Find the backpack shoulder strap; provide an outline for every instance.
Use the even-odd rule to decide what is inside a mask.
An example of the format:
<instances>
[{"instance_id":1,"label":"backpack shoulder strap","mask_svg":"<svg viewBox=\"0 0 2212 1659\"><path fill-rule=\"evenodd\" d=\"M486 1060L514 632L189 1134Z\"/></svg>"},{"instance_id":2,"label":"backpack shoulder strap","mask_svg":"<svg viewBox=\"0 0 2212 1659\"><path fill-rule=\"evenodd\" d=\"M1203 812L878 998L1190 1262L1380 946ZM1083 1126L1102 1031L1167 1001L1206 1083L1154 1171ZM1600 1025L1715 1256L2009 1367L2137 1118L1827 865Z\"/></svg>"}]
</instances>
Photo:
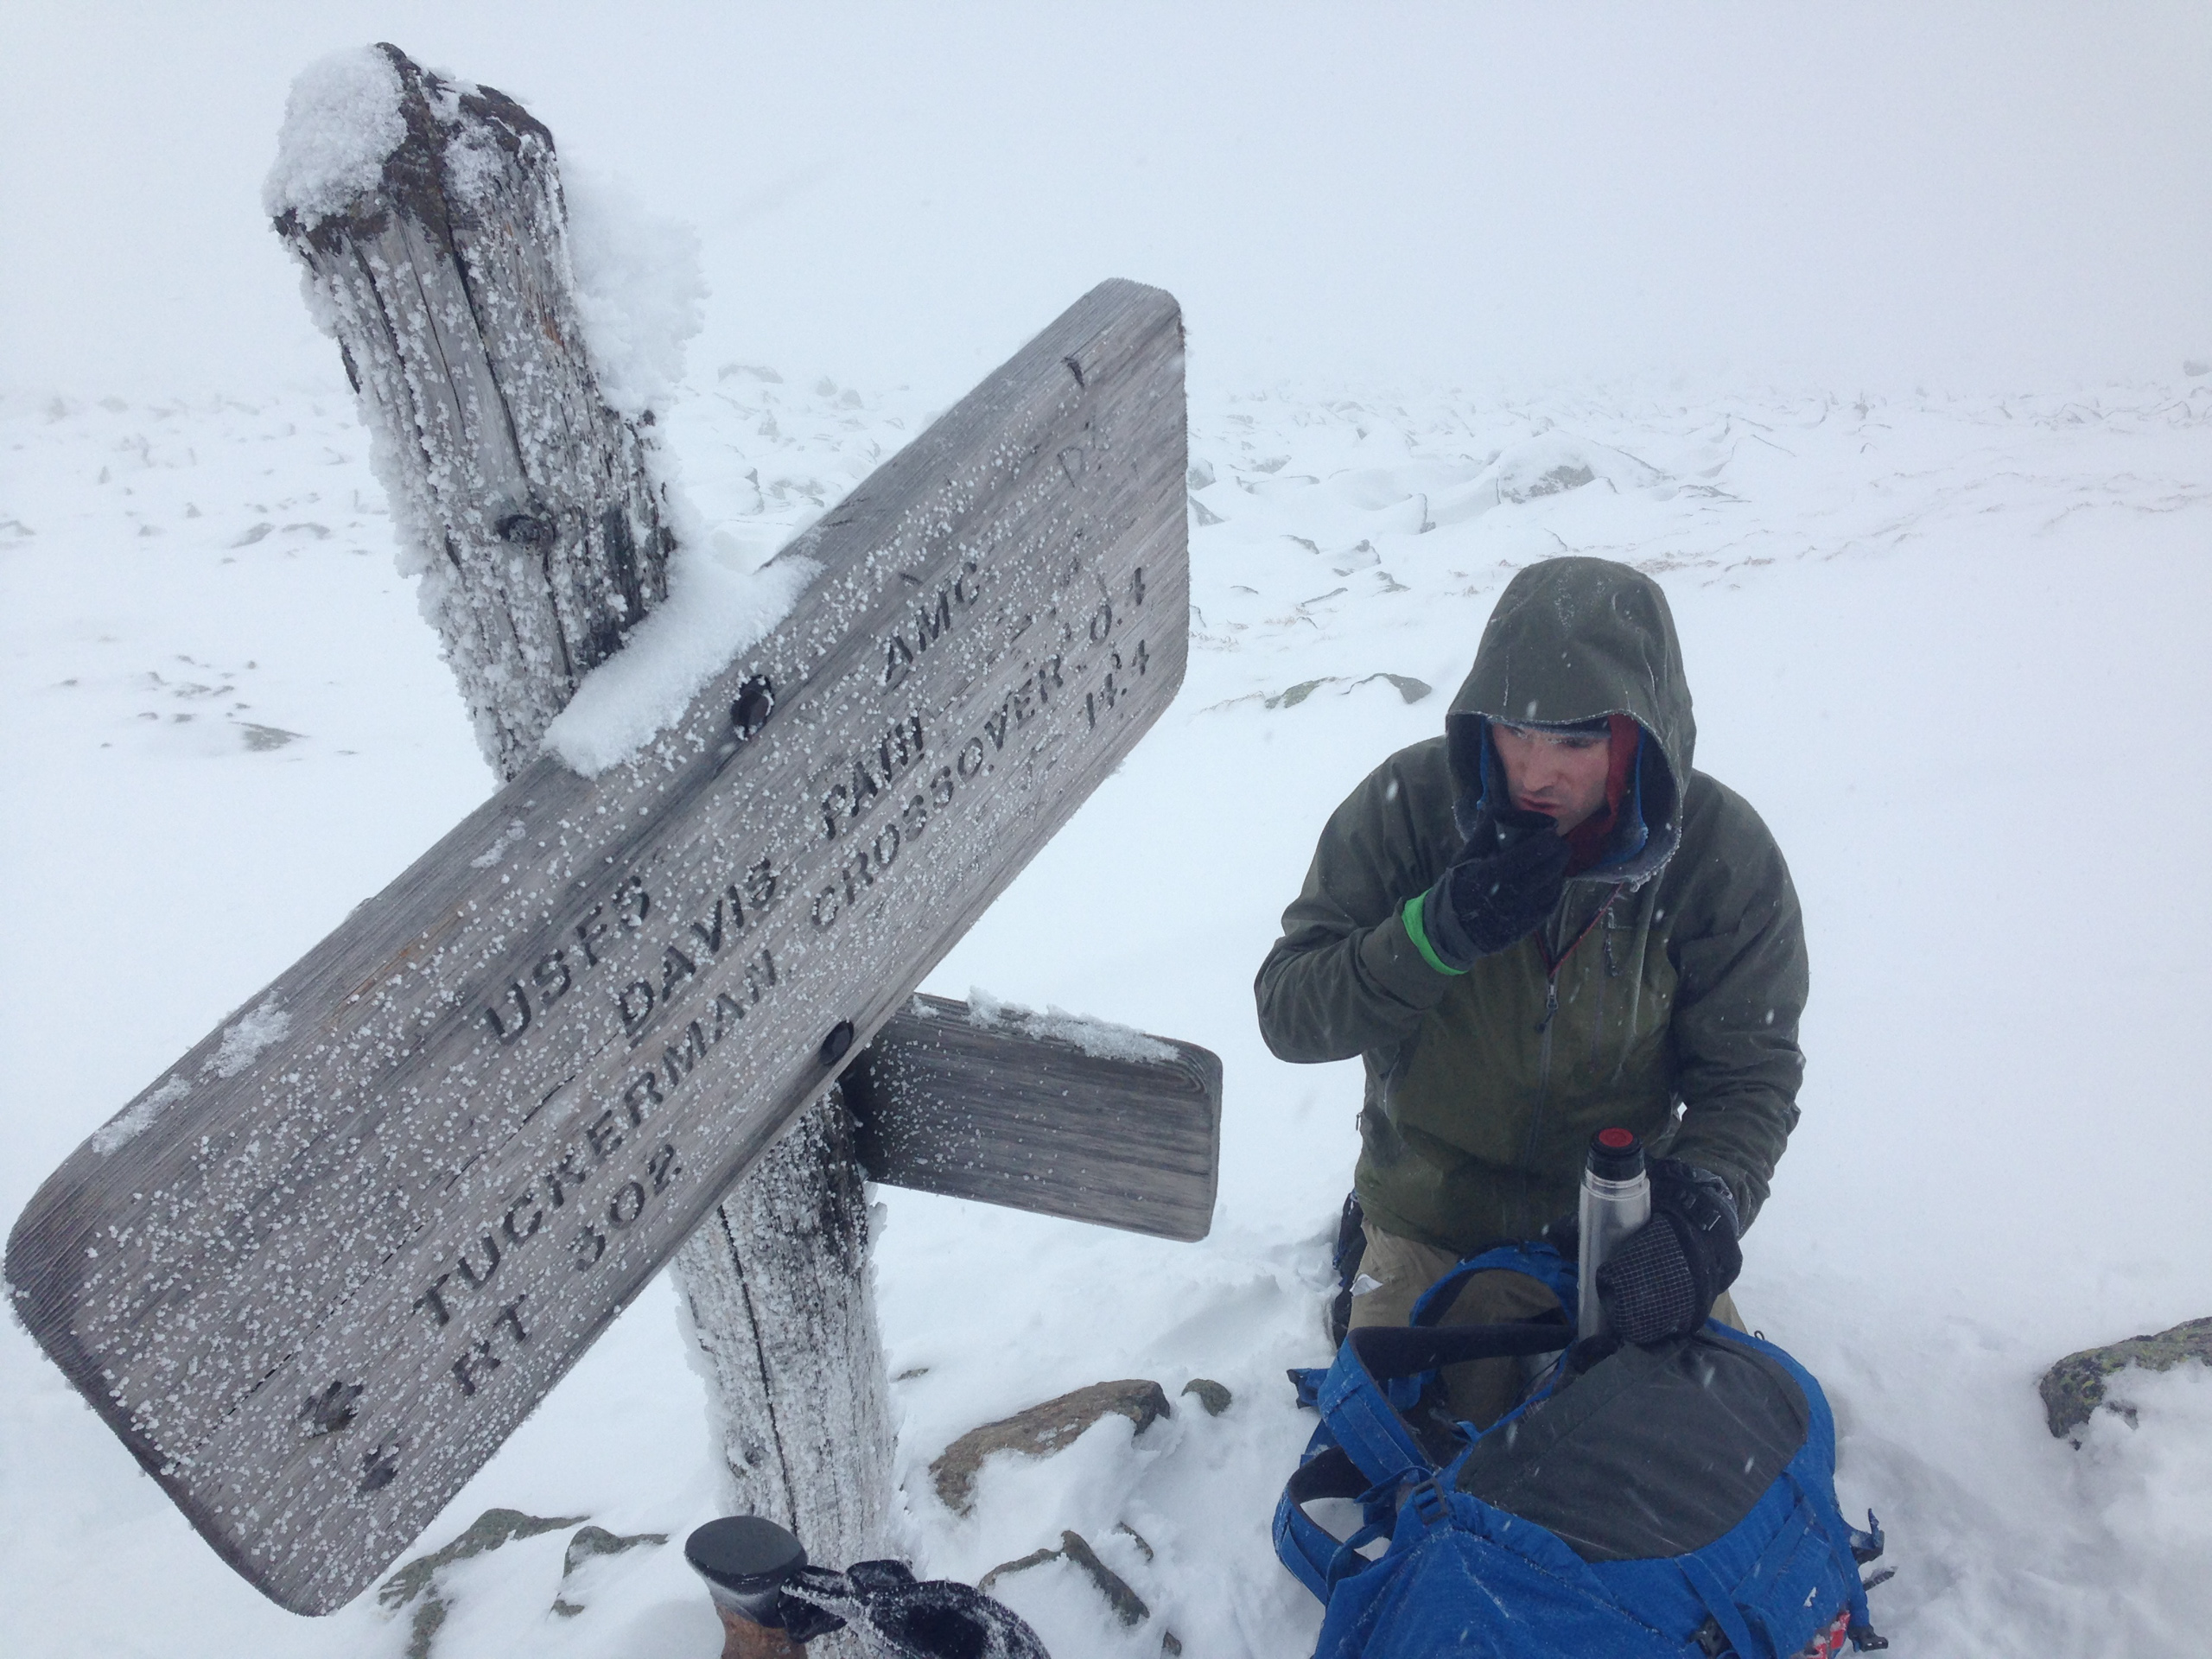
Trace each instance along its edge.
<instances>
[{"instance_id":1,"label":"backpack shoulder strap","mask_svg":"<svg viewBox=\"0 0 2212 1659\"><path fill-rule=\"evenodd\" d=\"M1370 1369L1363 1355L1370 1332L1357 1330L1349 1334L1321 1382L1315 1399L1326 1431L1373 1486L1428 1476L1433 1465L1393 1405L1381 1381ZM1373 1327L1375 1333L1387 1338L1405 1334L1385 1327Z\"/></svg>"},{"instance_id":2,"label":"backpack shoulder strap","mask_svg":"<svg viewBox=\"0 0 2212 1659\"><path fill-rule=\"evenodd\" d=\"M1363 1545L1390 1535L1395 1494L1390 1489L1373 1489L1341 1446L1328 1446L1310 1453L1284 1487L1271 1528L1277 1556L1311 1592L1325 1603L1335 1583L1371 1563L1359 1553ZM1366 1511L1365 1524L1348 1539L1338 1539L1311 1517L1302 1506L1320 1497L1359 1500Z\"/></svg>"},{"instance_id":3,"label":"backpack shoulder strap","mask_svg":"<svg viewBox=\"0 0 2212 1659\"><path fill-rule=\"evenodd\" d=\"M1464 1260L1450 1269L1416 1300L1408 1320L1413 1326L1434 1325L1444 1317L1466 1281L1478 1273L1497 1270L1513 1271L1540 1281L1558 1298L1570 1323L1578 1317L1578 1267L1547 1241L1529 1241L1497 1247Z\"/></svg>"}]
</instances>

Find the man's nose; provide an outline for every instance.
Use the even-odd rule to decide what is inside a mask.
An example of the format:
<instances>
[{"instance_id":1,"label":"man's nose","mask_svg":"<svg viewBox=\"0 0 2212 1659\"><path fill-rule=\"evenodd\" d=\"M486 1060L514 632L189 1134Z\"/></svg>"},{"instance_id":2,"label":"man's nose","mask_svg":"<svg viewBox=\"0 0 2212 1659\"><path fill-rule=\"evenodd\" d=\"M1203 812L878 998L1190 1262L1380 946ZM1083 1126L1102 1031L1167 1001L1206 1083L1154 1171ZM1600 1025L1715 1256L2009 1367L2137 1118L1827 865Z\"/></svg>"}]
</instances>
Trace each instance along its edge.
<instances>
[{"instance_id":1,"label":"man's nose","mask_svg":"<svg viewBox=\"0 0 2212 1659\"><path fill-rule=\"evenodd\" d=\"M1537 745L1529 758L1525 767L1529 793L1544 792L1564 778L1565 771L1560 755L1549 745Z\"/></svg>"}]
</instances>

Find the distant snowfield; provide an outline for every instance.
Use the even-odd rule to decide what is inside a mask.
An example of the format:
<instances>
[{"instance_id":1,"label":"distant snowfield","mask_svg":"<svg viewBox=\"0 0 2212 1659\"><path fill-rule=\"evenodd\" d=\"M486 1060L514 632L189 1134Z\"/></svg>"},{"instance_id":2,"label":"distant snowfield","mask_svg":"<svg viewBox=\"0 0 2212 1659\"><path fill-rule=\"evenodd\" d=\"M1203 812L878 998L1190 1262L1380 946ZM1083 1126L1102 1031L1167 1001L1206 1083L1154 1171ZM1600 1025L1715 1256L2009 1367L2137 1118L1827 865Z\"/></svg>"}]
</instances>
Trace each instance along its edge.
<instances>
[{"instance_id":1,"label":"distant snowfield","mask_svg":"<svg viewBox=\"0 0 2212 1659\"><path fill-rule=\"evenodd\" d=\"M2062 1353L2212 1313L2212 1085L2208 1085L2206 623L2212 612L2212 382L2070 397L1864 403L1849 395L1620 391L1507 404L1470 393L1200 395L1192 419L1193 656L1179 703L940 968L928 988L1073 1010L1216 1048L1228 1077L1221 1201L1211 1237L1184 1247L886 1189L877 1265L900 1433L903 1542L925 1573L969 1579L1078 1529L1153 1609L1131 1630L1063 1563L1001 1582L1058 1656L1157 1655L1169 1630L1193 1658L1306 1651L1318 1611L1271 1558L1268 1513L1306 1433L1281 1371L1320 1360L1325 1238L1354 1156L1357 1066L1284 1067L1259 1044L1248 988L1329 810L1384 753L1433 731L1512 570L1562 550L1627 559L1660 577L1680 620L1700 724L1699 764L1750 797L1777 832L1804 897L1814 970L1804 1120L1748 1247L1740 1305L1821 1376L1840 1411L1846 1510L1879 1512L1899 1575L1872 1603L1900 1655L2168 1655L2197 1649L2212 1618L2212 1378L2129 1379L2138 1427L2101 1416L2078 1452L2045 1433L2033 1380ZM493 787L404 580L349 398L293 391L222 402L0 397L9 965L0 1013L0 1218L11 1219L52 1166L207 1030L253 1014L261 988ZM664 1283L642 1298L423 1537L430 1550L493 1505L669 1536L561 1581L567 1529L508 1546L448 1572L438 1659L688 1659L715 1651L720 1632L677 1544L718 1507L703 1405ZM398 1656L410 1625L369 1597L321 1622L280 1613L224 1568L12 1323L0 1332L0 1620L11 1654ZM927 423L909 399L735 364L694 373L665 427L718 559L750 569ZM1178 1410L1138 1440L1116 1418L1046 1462L987 1468L973 1517L954 1518L930 1492L925 1466L960 1432L1071 1387L1135 1375L1160 1381ZM1217 1419L1178 1392L1199 1376L1235 1393Z\"/></svg>"}]
</instances>

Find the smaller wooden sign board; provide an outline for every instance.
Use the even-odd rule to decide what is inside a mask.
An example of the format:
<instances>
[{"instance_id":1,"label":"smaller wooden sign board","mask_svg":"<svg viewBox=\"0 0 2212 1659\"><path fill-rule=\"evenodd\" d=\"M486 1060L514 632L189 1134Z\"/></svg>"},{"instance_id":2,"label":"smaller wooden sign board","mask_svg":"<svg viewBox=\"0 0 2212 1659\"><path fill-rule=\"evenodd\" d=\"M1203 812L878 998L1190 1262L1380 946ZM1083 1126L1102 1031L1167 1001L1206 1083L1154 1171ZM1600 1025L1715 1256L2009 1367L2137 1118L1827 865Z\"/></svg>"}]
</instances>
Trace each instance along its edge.
<instances>
[{"instance_id":1,"label":"smaller wooden sign board","mask_svg":"<svg viewBox=\"0 0 2212 1659\"><path fill-rule=\"evenodd\" d=\"M1014 1009L979 1011L958 1001L922 995L884 1027L842 1082L845 1103L857 1121L859 1159L871 1178L888 1184L1188 1242L1203 1238L1210 1228L1217 1179L1222 1077L1219 1058L1202 1047L1091 1021Z\"/></svg>"}]
</instances>

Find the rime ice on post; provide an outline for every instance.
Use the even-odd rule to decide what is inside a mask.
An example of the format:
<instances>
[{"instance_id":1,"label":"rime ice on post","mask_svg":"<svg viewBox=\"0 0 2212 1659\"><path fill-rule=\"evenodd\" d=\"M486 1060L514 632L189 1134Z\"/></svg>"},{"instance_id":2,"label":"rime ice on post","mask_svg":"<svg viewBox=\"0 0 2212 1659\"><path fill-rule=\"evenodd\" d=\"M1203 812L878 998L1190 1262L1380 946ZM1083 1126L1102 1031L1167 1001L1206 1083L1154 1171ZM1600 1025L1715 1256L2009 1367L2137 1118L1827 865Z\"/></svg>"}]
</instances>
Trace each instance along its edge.
<instances>
[{"instance_id":1,"label":"rime ice on post","mask_svg":"<svg viewBox=\"0 0 2212 1659\"><path fill-rule=\"evenodd\" d=\"M669 590L668 503L648 471L650 410L620 414L602 393L571 270L563 192L551 132L505 94L426 73L392 45L380 45L325 59L296 82L264 201L281 236L303 263L309 308L337 339L403 537L487 759L509 779L521 772L589 671L612 656ZM868 1267L868 1215L840 1107L832 1093L730 1193L676 1268L707 1355L726 1459L747 1506L799 1527L817 1549L859 1559L879 1549L893 1446ZM795 1432L794 1419L819 1413L837 1424L836 1439ZM722 1351L765 1357L748 1373L712 1363ZM771 1327L780 1319L806 1337L795 1344Z\"/></svg>"},{"instance_id":2,"label":"rime ice on post","mask_svg":"<svg viewBox=\"0 0 2212 1659\"><path fill-rule=\"evenodd\" d=\"M696 1352L694 1366L707 1383L713 1433L728 1475L723 1498L732 1512L764 1516L810 1541L824 1560L861 1559L881 1553L893 1440L873 1294L864 1176L853 1154L852 1127L835 1096L806 1116L690 1236L674 1260Z\"/></svg>"},{"instance_id":3,"label":"rime ice on post","mask_svg":"<svg viewBox=\"0 0 2212 1659\"><path fill-rule=\"evenodd\" d=\"M672 536L648 471L642 426L607 406L589 360L571 275L562 190L551 133L509 98L492 89L442 79L386 44L326 60L296 84L264 200L285 242L304 264L309 307L339 343L350 380L360 394L400 532L488 759L505 778L518 772L579 683L665 594Z\"/></svg>"}]
</instances>

